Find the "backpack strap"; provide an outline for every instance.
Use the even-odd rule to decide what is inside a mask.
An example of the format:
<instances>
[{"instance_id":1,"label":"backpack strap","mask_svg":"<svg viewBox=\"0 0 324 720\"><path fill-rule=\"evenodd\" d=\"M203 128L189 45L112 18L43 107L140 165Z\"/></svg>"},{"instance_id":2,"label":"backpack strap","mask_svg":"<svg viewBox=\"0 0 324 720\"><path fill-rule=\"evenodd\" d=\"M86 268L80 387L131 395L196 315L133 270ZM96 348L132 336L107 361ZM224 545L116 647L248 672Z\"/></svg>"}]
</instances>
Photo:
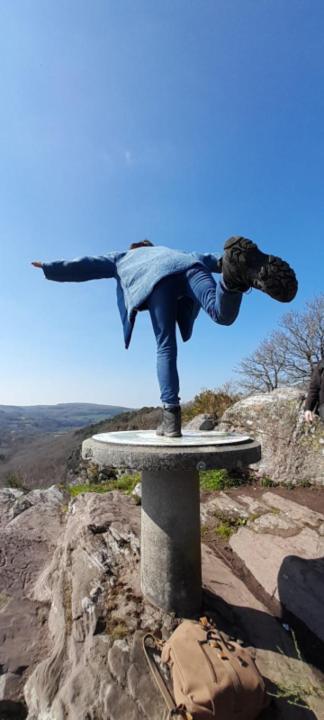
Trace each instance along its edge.
<instances>
[{"instance_id":1,"label":"backpack strap","mask_svg":"<svg viewBox=\"0 0 324 720\"><path fill-rule=\"evenodd\" d=\"M143 637L143 647L146 659L154 680L163 697L168 709L168 718L174 718L172 717L180 716L186 720L192 720L192 716L186 710L184 706L177 706L173 697L154 659L152 652L150 653L148 647L152 651L152 644L148 644L148 640L152 641L155 648L162 645L152 634L148 633Z\"/></svg>"}]
</instances>

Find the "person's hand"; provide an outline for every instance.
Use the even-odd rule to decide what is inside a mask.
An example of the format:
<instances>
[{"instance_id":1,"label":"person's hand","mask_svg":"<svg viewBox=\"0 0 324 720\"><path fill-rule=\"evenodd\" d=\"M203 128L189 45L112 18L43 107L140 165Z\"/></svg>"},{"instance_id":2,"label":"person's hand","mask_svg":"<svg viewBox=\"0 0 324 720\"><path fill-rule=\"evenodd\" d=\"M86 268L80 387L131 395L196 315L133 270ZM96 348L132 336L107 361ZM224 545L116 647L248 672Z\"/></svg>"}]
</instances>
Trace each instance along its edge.
<instances>
[{"instance_id":1,"label":"person's hand","mask_svg":"<svg viewBox=\"0 0 324 720\"><path fill-rule=\"evenodd\" d=\"M313 413L312 411L308 410L306 410L304 414L304 418L307 423L312 423L314 418Z\"/></svg>"},{"instance_id":2,"label":"person's hand","mask_svg":"<svg viewBox=\"0 0 324 720\"><path fill-rule=\"evenodd\" d=\"M42 268L43 267L43 263L40 261L32 261L31 263L34 267L38 268Z\"/></svg>"}]
</instances>

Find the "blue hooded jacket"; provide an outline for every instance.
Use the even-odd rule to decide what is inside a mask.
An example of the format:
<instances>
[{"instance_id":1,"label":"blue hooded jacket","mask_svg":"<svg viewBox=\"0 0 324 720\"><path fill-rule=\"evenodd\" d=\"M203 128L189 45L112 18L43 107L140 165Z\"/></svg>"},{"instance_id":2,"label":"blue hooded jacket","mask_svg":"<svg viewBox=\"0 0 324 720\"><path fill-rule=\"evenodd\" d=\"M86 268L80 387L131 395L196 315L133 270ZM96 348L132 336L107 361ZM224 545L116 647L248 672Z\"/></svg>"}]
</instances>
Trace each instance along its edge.
<instances>
[{"instance_id":1,"label":"blue hooded jacket","mask_svg":"<svg viewBox=\"0 0 324 720\"><path fill-rule=\"evenodd\" d=\"M117 282L117 301L123 327L125 346L129 346L137 312L146 301L156 284L165 277L172 274L182 273L195 265L201 265L209 272L219 272L219 257L213 254L188 253L179 251L162 246L145 246L123 252L112 252L102 256L92 257L88 256L70 261L58 261L50 263L43 263L44 273L47 279L62 282L79 282L103 278L115 278ZM187 341L191 336L194 323L200 309L200 304L188 296L178 299L177 320L183 341Z\"/></svg>"}]
</instances>

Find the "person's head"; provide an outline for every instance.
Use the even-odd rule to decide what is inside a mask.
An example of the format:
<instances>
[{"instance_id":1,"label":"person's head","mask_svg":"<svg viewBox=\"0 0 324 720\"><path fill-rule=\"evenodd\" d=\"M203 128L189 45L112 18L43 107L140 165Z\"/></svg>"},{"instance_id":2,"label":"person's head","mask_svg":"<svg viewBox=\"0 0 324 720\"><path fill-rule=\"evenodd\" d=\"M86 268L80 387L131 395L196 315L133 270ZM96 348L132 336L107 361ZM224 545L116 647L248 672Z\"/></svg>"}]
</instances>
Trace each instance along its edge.
<instances>
[{"instance_id":1,"label":"person's head","mask_svg":"<svg viewBox=\"0 0 324 720\"><path fill-rule=\"evenodd\" d=\"M130 249L136 249L142 247L152 247L153 245L153 243L147 239L145 239L137 243L132 243L129 248Z\"/></svg>"}]
</instances>

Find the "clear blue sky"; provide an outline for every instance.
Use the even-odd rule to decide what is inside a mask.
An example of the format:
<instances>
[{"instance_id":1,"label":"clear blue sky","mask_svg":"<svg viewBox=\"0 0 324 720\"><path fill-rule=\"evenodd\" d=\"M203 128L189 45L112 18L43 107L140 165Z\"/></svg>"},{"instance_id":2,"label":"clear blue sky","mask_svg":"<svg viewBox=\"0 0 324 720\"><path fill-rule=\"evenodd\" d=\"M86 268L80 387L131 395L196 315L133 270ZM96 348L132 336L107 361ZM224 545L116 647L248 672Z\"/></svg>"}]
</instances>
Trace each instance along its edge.
<instances>
[{"instance_id":1,"label":"clear blue sky","mask_svg":"<svg viewBox=\"0 0 324 720\"><path fill-rule=\"evenodd\" d=\"M52 284L28 264L34 259L49 260L104 253L143 238L184 250L220 251L227 236L240 233L257 240L263 249L286 257L299 274L300 290L294 302L285 306L256 291L244 298L241 314L234 327L217 327L201 312L190 344L179 343L179 362L183 400L187 400L203 387L214 387L233 376L233 367L275 328L284 311L302 309L306 301L323 291L324 249L324 3L320 0L107 0L11 0L0 4L0 176L1 308L0 405L86 401L137 406L160 402L155 375L155 347L148 314L140 314L130 350L125 352L116 304L114 281L104 280L81 284Z\"/></svg>"}]
</instances>

